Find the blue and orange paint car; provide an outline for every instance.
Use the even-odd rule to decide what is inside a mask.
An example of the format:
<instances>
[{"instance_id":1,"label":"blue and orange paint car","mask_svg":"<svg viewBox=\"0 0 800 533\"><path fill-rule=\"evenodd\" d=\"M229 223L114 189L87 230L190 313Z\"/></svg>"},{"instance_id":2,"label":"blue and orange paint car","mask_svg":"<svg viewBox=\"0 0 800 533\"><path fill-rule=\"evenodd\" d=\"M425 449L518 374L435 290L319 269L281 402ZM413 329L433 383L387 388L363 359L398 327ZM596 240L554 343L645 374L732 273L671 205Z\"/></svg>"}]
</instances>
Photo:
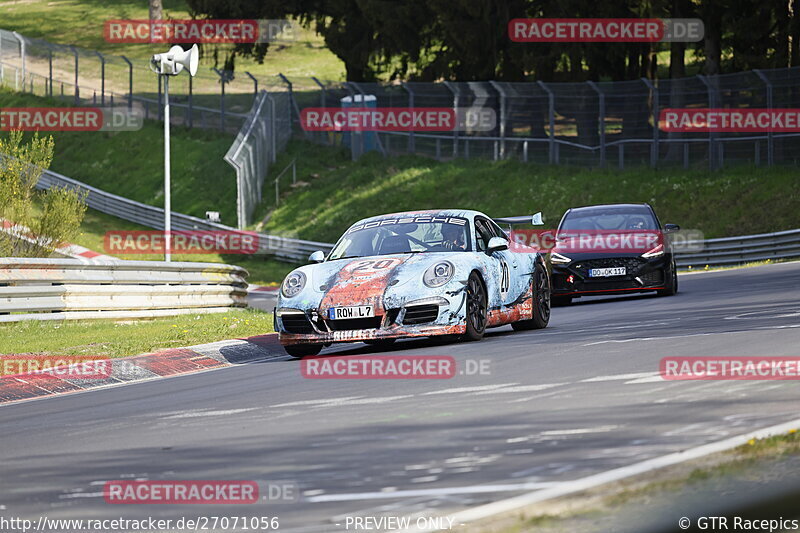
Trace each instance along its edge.
<instances>
[{"instance_id":1,"label":"blue and orange paint car","mask_svg":"<svg viewBox=\"0 0 800 533\"><path fill-rule=\"evenodd\" d=\"M389 214L364 219L350 226L326 257L319 251L311 255L312 264L299 267L288 275L282 283L275 313L275 325L281 343L290 355L301 357L318 354L323 347L338 342L365 342L371 344L388 344L399 338L437 336L452 336L467 340L480 340L487 328L510 324L517 330L545 328L550 317L550 278L543 255L531 250L510 249L508 235L496 222L480 212L464 210L437 210Z\"/></svg>"}]
</instances>

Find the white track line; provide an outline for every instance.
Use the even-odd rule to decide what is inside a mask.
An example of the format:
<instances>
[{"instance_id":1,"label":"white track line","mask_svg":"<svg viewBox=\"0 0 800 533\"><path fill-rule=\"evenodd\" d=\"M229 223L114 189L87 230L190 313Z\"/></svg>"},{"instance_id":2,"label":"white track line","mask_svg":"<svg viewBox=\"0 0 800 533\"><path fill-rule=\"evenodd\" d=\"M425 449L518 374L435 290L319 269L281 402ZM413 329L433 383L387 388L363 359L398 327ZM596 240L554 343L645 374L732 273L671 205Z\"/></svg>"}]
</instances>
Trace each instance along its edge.
<instances>
[{"instance_id":1,"label":"white track line","mask_svg":"<svg viewBox=\"0 0 800 533\"><path fill-rule=\"evenodd\" d=\"M759 439L778 434L783 434L800 426L800 418L789 422L764 428L760 430L704 445L680 452L674 453L571 481L556 484L551 487L458 512L445 517L453 523L462 524L487 518L499 514L514 511L526 506L567 495L591 489L598 486L685 462L728 450L747 443L750 439ZM420 533L435 532L437 529L426 529L413 527L402 531Z\"/></svg>"}]
</instances>

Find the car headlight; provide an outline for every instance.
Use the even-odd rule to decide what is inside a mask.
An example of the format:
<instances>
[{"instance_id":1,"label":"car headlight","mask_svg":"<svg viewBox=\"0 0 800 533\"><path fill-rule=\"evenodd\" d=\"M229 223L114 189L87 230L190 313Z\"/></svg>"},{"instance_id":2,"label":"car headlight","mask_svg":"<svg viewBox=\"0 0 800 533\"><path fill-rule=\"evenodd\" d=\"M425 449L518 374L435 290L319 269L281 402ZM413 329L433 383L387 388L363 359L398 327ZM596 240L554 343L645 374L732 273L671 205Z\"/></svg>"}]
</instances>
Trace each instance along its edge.
<instances>
[{"instance_id":1,"label":"car headlight","mask_svg":"<svg viewBox=\"0 0 800 533\"><path fill-rule=\"evenodd\" d=\"M306 283L306 277L304 273L300 271L296 271L291 273L285 278L281 288L282 295L287 298L292 298L302 291Z\"/></svg>"},{"instance_id":2,"label":"car headlight","mask_svg":"<svg viewBox=\"0 0 800 533\"><path fill-rule=\"evenodd\" d=\"M551 255L551 262L553 263L560 264L564 264L569 263L573 260L572 259L556 252L552 252Z\"/></svg>"},{"instance_id":3,"label":"car headlight","mask_svg":"<svg viewBox=\"0 0 800 533\"><path fill-rule=\"evenodd\" d=\"M657 246L641 255L642 258L647 258L647 259L656 257L660 256L664 254L664 247L662 243Z\"/></svg>"},{"instance_id":4,"label":"car headlight","mask_svg":"<svg viewBox=\"0 0 800 533\"><path fill-rule=\"evenodd\" d=\"M423 276L423 282L426 286L434 288L439 287L451 280L454 275L455 271L453 264L448 261L442 261L433 265L427 269Z\"/></svg>"}]
</instances>

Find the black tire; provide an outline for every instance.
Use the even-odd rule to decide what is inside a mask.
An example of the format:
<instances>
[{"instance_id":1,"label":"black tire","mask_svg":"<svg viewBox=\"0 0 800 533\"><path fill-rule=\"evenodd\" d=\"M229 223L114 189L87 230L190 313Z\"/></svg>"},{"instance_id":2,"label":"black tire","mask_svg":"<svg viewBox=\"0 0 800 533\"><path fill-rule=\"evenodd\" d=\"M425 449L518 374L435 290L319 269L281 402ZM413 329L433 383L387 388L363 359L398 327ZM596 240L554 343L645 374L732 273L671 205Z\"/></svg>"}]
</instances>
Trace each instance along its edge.
<instances>
[{"instance_id":1,"label":"black tire","mask_svg":"<svg viewBox=\"0 0 800 533\"><path fill-rule=\"evenodd\" d=\"M537 262L531 281L532 285L532 298L533 318L512 323L512 328L516 331L520 331L538 329L543 329L548 325L551 312L551 296L550 279L544 266Z\"/></svg>"},{"instance_id":2,"label":"black tire","mask_svg":"<svg viewBox=\"0 0 800 533\"><path fill-rule=\"evenodd\" d=\"M320 344L297 344L295 345L285 345L284 350L291 356L301 359L304 357L318 355L324 345Z\"/></svg>"},{"instance_id":3,"label":"black tire","mask_svg":"<svg viewBox=\"0 0 800 533\"><path fill-rule=\"evenodd\" d=\"M393 338L386 339L372 339L364 340L363 342L368 345L379 347L388 347L392 345L397 339Z\"/></svg>"},{"instance_id":4,"label":"black tire","mask_svg":"<svg viewBox=\"0 0 800 533\"><path fill-rule=\"evenodd\" d=\"M676 266L673 264L671 270L671 281L666 289L658 290L656 291L658 296L671 296L675 295L678 291L678 283Z\"/></svg>"},{"instance_id":5,"label":"black tire","mask_svg":"<svg viewBox=\"0 0 800 533\"><path fill-rule=\"evenodd\" d=\"M488 307L486 291L480 277L476 272L472 272L468 279L466 289L466 331L462 337L463 340L472 341L477 341L482 339L486 328L487 321Z\"/></svg>"},{"instance_id":6,"label":"black tire","mask_svg":"<svg viewBox=\"0 0 800 533\"><path fill-rule=\"evenodd\" d=\"M573 298L569 296L551 296L551 303L552 307L562 307L567 306L571 304Z\"/></svg>"}]
</instances>

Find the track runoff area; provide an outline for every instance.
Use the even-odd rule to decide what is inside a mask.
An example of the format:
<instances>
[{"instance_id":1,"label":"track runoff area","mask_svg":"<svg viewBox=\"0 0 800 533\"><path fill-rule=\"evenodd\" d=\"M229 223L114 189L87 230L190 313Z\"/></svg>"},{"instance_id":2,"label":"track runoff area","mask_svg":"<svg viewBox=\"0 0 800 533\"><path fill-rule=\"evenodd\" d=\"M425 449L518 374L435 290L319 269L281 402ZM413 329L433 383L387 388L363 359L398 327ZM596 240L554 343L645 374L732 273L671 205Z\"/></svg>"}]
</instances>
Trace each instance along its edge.
<instances>
[{"instance_id":1,"label":"track runoff area","mask_svg":"<svg viewBox=\"0 0 800 533\"><path fill-rule=\"evenodd\" d=\"M555 308L548 329L514 333L509 326L493 330L480 342L443 344L422 339L402 341L385 350L358 344L327 347L323 355L392 358L436 357L453 362L456 370L439 379L322 379L308 374L302 362L280 354L211 371L0 406L0 424L3 429L0 469L3 531L33 530L44 519L43 530L57 530L55 520L70 519L72 531L95 523L98 531L146 529L157 531L200 530L365 531L468 531L531 505L636 475L650 475L659 468L730 448L754 437L783 432L800 425L795 383L788 379L668 379L662 374L664 358L796 357L800 341L799 286L800 262L682 275L678 296L663 298L648 295L583 299L569 307ZM674 502L664 500L661 519L678 531L680 520L703 506L704 499L680 503L677 491ZM614 523L620 531L645 531L650 518ZM232 362L238 357L236 345L218 349ZM593 530L607 530L605 521Z\"/></svg>"}]
</instances>

